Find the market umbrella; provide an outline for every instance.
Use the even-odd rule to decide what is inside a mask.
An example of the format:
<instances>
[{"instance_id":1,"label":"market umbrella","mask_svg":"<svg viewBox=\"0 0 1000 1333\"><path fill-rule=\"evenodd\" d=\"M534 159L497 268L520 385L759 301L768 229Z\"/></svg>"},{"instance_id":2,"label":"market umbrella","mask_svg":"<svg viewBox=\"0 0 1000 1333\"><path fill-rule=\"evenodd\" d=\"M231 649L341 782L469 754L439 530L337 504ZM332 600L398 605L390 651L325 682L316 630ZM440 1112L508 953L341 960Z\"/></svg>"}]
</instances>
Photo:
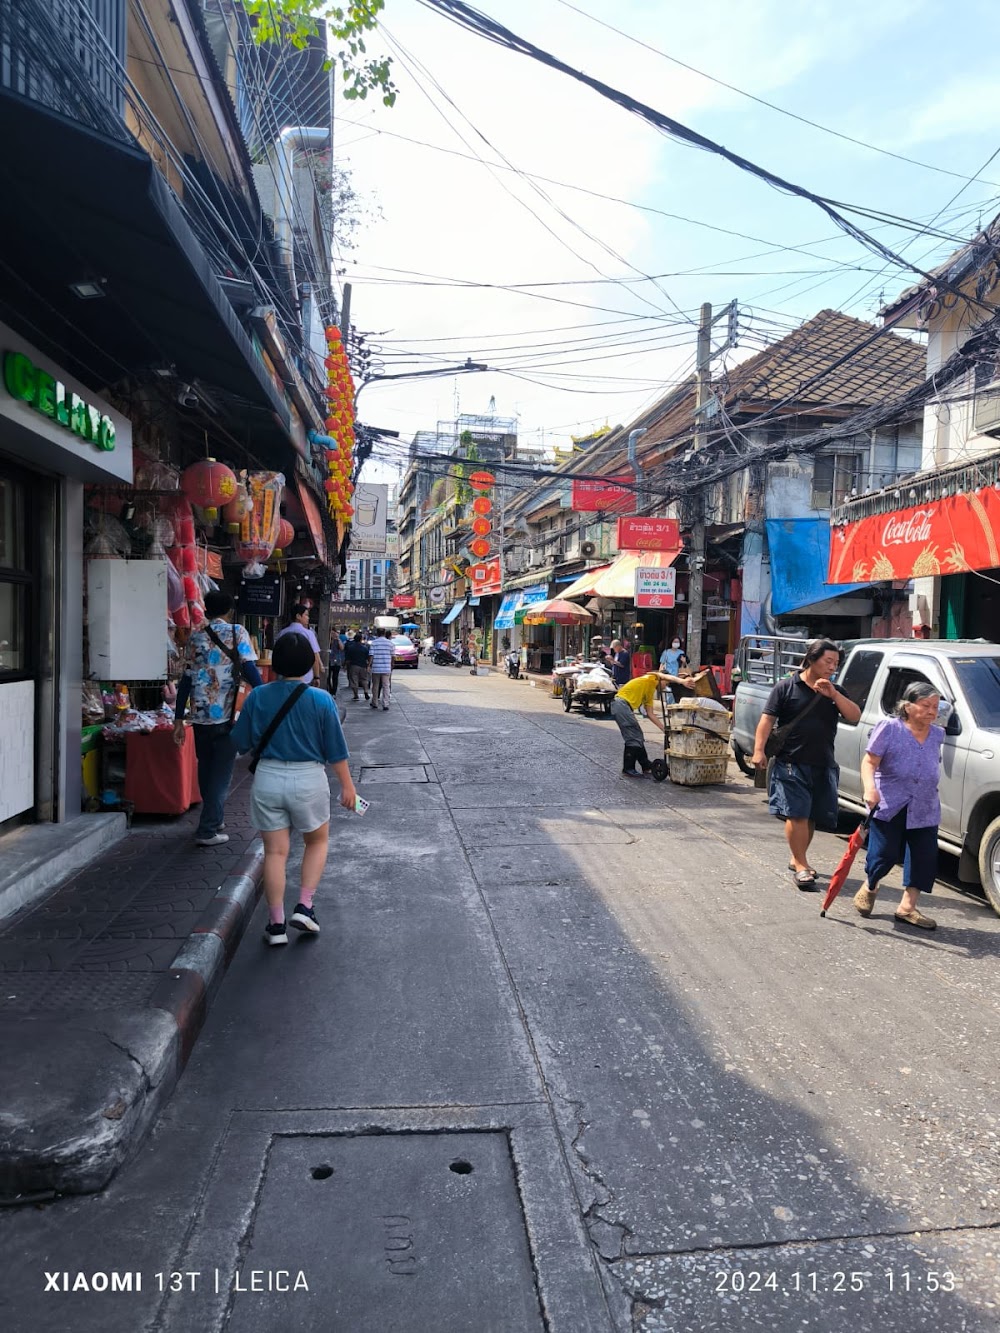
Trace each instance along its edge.
<instances>
[{"instance_id":1,"label":"market umbrella","mask_svg":"<svg viewBox=\"0 0 1000 1333\"><path fill-rule=\"evenodd\" d=\"M846 849L831 878L821 906L820 916L825 918L826 912L843 888L857 854L866 843L870 823L875 811L871 810L855 831L851 834Z\"/></svg>"},{"instance_id":2,"label":"market umbrella","mask_svg":"<svg viewBox=\"0 0 1000 1333\"><path fill-rule=\"evenodd\" d=\"M583 608L566 600L557 598L540 604L532 608L524 618L524 623L530 625L551 623L563 625L581 625L593 622L593 616Z\"/></svg>"},{"instance_id":3,"label":"market umbrella","mask_svg":"<svg viewBox=\"0 0 1000 1333\"><path fill-rule=\"evenodd\" d=\"M413 622L407 622L402 625L402 630L409 630L418 629L421 627L419 625Z\"/></svg>"}]
</instances>

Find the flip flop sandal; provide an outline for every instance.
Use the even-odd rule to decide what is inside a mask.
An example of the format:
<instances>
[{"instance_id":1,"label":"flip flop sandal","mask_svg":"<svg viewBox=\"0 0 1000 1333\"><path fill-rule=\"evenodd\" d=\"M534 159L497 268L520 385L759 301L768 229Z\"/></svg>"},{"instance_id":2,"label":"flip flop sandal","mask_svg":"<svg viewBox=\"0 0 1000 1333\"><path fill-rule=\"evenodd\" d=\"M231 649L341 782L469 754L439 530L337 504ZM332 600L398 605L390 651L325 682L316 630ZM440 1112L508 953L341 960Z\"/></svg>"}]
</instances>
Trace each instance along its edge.
<instances>
[{"instance_id":1,"label":"flip flop sandal","mask_svg":"<svg viewBox=\"0 0 1000 1333\"><path fill-rule=\"evenodd\" d=\"M793 874L797 873L793 862L789 862L788 866L788 870ZM812 874L814 877L818 875L818 873L810 868L808 873Z\"/></svg>"},{"instance_id":2,"label":"flip flop sandal","mask_svg":"<svg viewBox=\"0 0 1000 1333\"><path fill-rule=\"evenodd\" d=\"M935 919L923 915L920 911L916 909L908 913L894 912L894 919L898 922L926 930L932 930L936 929L937 924Z\"/></svg>"},{"instance_id":3,"label":"flip flop sandal","mask_svg":"<svg viewBox=\"0 0 1000 1333\"><path fill-rule=\"evenodd\" d=\"M799 871L795 873L794 879L796 886L800 891L810 892L811 891L817 891L816 884L816 876L815 872L809 871Z\"/></svg>"}]
</instances>

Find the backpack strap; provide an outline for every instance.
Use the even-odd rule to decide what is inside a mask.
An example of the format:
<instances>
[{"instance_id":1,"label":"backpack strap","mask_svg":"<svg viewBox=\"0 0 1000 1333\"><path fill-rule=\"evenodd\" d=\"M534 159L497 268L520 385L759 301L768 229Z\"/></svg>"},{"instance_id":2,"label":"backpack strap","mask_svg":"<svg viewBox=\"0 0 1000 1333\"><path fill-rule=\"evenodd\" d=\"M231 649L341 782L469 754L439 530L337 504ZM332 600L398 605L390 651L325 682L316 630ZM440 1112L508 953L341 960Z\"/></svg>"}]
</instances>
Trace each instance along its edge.
<instances>
[{"instance_id":1,"label":"backpack strap","mask_svg":"<svg viewBox=\"0 0 1000 1333\"><path fill-rule=\"evenodd\" d=\"M260 740L254 747L249 766L250 773L255 772L265 750L281 723L297 702L300 697L309 687L300 682L292 692L284 701L266 728Z\"/></svg>"}]
</instances>

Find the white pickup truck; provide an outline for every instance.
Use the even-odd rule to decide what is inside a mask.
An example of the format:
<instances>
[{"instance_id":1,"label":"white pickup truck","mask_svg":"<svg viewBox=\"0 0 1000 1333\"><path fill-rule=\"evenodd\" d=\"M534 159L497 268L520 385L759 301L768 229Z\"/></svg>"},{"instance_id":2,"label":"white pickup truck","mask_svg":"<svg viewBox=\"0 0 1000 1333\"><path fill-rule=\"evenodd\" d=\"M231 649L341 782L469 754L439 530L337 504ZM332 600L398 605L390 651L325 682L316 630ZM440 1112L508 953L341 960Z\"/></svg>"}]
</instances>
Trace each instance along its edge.
<instances>
[{"instance_id":1,"label":"white pickup truck","mask_svg":"<svg viewBox=\"0 0 1000 1333\"><path fill-rule=\"evenodd\" d=\"M891 715L905 688L914 681L927 681L953 706L942 754L940 848L959 857L959 877L966 882L979 882L995 911L1000 915L1000 645L983 641L871 639L844 643L845 656L836 678L838 686L863 709L858 724L838 723L835 751L840 770L840 804L849 810L865 810L860 768L868 736L880 720ZM753 636L742 640L733 672L737 682L734 707L733 748L740 768L750 774L755 730L772 685L800 667L805 640L778 636Z\"/></svg>"}]
</instances>

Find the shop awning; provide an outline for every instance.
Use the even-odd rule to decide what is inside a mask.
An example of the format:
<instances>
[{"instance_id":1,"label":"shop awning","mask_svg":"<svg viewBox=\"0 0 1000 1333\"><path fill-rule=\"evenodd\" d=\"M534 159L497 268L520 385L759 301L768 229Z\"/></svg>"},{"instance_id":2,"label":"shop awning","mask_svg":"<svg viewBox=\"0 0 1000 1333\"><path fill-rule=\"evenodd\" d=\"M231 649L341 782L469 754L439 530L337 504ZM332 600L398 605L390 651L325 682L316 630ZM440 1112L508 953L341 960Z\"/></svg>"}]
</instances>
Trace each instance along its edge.
<instances>
[{"instance_id":1,"label":"shop awning","mask_svg":"<svg viewBox=\"0 0 1000 1333\"><path fill-rule=\"evenodd\" d=\"M615 561L594 580L591 595L607 599L620 599L630 602L634 600L635 574L636 568L669 568L680 554L679 550L661 552L649 552L627 551L621 553ZM568 589L562 596L567 597L571 594Z\"/></svg>"},{"instance_id":2,"label":"shop awning","mask_svg":"<svg viewBox=\"0 0 1000 1333\"><path fill-rule=\"evenodd\" d=\"M548 600L549 593L547 584L539 584L521 590L519 602L514 613L514 625L524 624L525 617L532 608Z\"/></svg>"},{"instance_id":3,"label":"shop awning","mask_svg":"<svg viewBox=\"0 0 1000 1333\"><path fill-rule=\"evenodd\" d=\"M833 529L830 546L828 577L832 580L846 576L867 583L894 581L1000 567L1000 495L994 486L984 484L978 492L974 489L909 507L870 515Z\"/></svg>"},{"instance_id":4,"label":"shop awning","mask_svg":"<svg viewBox=\"0 0 1000 1333\"><path fill-rule=\"evenodd\" d=\"M561 596L566 600L578 597L589 597L594 595L594 587L596 580L610 569L612 565L605 565L586 571L561 592Z\"/></svg>"},{"instance_id":5,"label":"shop awning","mask_svg":"<svg viewBox=\"0 0 1000 1333\"><path fill-rule=\"evenodd\" d=\"M448 625L454 622L459 616L468 603L467 600L463 599L454 603L450 610L444 616L441 621L441 625Z\"/></svg>"},{"instance_id":6,"label":"shop awning","mask_svg":"<svg viewBox=\"0 0 1000 1333\"><path fill-rule=\"evenodd\" d=\"M508 629L514 626L514 613L520 602L520 592L510 592L504 595L493 623L495 629Z\"/></svg>"},{"instance_id":7,"label":"shop awning","mask_svg":"<svg viewBox=\"0 0 1000 1333\"><path fill-rule=\"evenodd\" d=\"M826 518L766 520L766 529L770 558L771 584L771 607L773 614L780 615L855 591L864 584L834 584L826 581L830 543L830 524Z\"/></svg>"},{"instance_id":8,"label":"shop awning","mask_svg":"<svg viewBox=\"0 0 1000 1333\"><path fill-rule=\"evenodd\" d=\"M4 146L0 172L7 198L20 201L4 213L4 257L9 267L31 283L32 339L69 372L94 389L120 381L127 374L173 364L181 381L196 379L230 393L257 409L258 443L288 432L291 420L287 399L272 379L228 299L179 203L145 152L66 119L33 102L0 91L0 141ZM105 297L81 301L70 294L70 284L95 275L102 280Z\"/></svg>"}]
</instances>

